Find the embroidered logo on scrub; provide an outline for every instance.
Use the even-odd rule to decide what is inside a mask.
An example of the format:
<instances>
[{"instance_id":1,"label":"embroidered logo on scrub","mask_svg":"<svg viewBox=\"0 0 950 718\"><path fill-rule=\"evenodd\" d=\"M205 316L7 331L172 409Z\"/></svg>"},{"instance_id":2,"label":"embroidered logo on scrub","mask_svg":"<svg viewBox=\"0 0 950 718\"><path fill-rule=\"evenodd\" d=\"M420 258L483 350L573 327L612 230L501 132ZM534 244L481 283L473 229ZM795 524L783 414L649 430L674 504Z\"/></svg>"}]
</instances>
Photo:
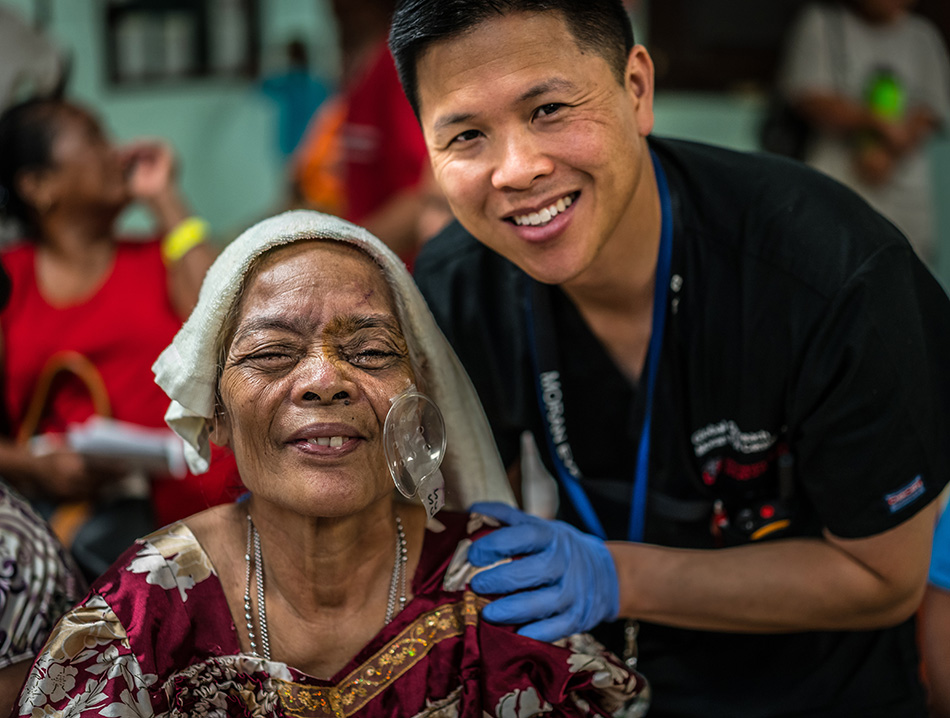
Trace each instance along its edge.
<instances>
[{"instance_id":1,"label":"embroidered logo on scrub","mask_svg":"<svg viewBox=\"0 0 950 718\"><path fill-rule=\"evenodd\" d=\"M550 371L540 374L542 394L551 436L555 446L555 451L570 474L576 478L580 478L581 472L573 457L572 450L568 441L564 416L563 395L558 371Z\"/></svg>"},{"instance_id":2,"label":"embroidered logo on scrub","mask_svg":"<svg viewBox=\"0 0 950 718\"><path fill-rule=\"evenodd\" d=\"M917 475L909 484L895 492L885 495L885 500L890 512L894 513L911 503L924 493L925 486L921 475Z\"/></svg>"},{"instance_id":3,"label":"embroidered logo on scrub","mask_svg":"<svg viewBox=\"0 0 950 718\"><path fill-rule=\"evenodd\" d=\"M765 451L775 444L777 437L766 430L751 432L742 432L733 420L724 420L705 427L694 432L691 436L691 440L696 457L701 457L714 449L728 446L743 454L752 454Z\"/></svg>"}]
</instances>

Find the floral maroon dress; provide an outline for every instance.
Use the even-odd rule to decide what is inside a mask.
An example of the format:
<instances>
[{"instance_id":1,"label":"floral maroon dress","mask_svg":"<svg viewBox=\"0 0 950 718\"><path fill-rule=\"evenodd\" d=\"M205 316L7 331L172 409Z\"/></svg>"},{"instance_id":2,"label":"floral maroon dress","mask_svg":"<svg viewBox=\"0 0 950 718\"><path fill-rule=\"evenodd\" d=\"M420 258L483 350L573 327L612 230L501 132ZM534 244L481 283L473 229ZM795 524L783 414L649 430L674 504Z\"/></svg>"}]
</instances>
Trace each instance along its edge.
<instances>
[{"instance_id":1,"label":"floral maroon dress","mask_svg":"<svg viewBox=\"0 0 950 718\"><path fill-rule=\"evenodd\" d=\"M491 529L485 516L443 513L427 529L421 559L412 583L414 599L331 680L315 679L287 665L242 653L223 590L208 556L184 523L173 524L136 543L95 585L86 600L61 620L35 663L19 700L19 716L111 716L117 718L145 716L403 716L519 718L545 714L564 716L611 715L619 712L643 690L644 680L583 633L550 645L517 635L512 628L480 621L480 608L488 602L466 588L473 569L465 559L471 539Z\"/></svg>"}]
</instances>

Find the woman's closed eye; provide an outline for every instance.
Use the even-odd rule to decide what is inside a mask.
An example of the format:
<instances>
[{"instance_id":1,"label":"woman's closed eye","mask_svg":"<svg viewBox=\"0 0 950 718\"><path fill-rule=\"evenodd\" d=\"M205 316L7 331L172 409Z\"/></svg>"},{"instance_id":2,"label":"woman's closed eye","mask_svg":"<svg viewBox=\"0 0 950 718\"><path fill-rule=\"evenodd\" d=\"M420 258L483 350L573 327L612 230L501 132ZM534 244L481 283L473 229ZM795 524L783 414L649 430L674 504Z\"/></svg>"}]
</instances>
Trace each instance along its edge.
<instances>
[{"instance_id":1,"label":"woman's closed eye","mask_svg":"<svg viewBox=\"0 0 950 718\"><path fill-rule=\"evenodd\" d=\"M270 351L257 353L248 358L252 360L268 362L269 361L278 361L290 358L291 355L285 351Z\"/></svg>"},{"instance_id":2,"label":"woman's closed eye","mask_svg":"<svg viewBox=\"0 0 950 718\"><path fill-rule=\"evenodd\" d=\"M228 364L233 365L246 365L267 370L277 370L289 367L296 363L299 353L290 347L278 346L272 346L253 351L241 356L234 357Z\"/></svg>"},{"instance_id":3,"label":"woman's closed eye","mask_svg":"<svg viewBox=\"0 0 950 718\"><path fill-rule=\"evenodd\" d=\"M347 361L357 367L368 370L377 370L389 368L405 360L405 353L398 350L394 347L386 346L364 346L362 347L345 348L342 353Z\"/></svg>"}]
</instances>

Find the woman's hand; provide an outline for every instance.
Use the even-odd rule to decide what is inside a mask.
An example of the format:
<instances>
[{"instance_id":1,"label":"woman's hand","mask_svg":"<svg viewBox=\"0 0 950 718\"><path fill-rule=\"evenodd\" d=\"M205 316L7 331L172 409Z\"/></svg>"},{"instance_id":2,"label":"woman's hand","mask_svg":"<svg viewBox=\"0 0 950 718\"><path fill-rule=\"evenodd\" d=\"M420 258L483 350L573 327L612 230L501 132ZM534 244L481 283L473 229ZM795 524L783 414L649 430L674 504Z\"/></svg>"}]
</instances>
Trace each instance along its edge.
<instances>
[{"instance_id":1,"label":"woman's hand","mask_svg":"<svg viewBox=\"0 0 950 718\"><path fill-rule=\"evenodd\" d=\"M619 611L619 585L613 558L603 541L562 522L537 518L502 503L476 503L470 511L493 517L509 525L476 540L469 549L468 560L475 566L487 566L506 558L519 558L479 573L471 581L472 589L481 594L510 594L496 600L483 609L482 616L492 622L526 624L517 633L543 641L553 641L571 634L589 630L603 621L616 619Z\"/></svg>"},{"instance_id":2,"label":"woman's hand","mask_svg":"<svg viewBox=\"0 0 950 718\"><path fill-rule=\"evenodd\" d=\"M878 119L874 128L886 148L896 160L916 150L939 126L939 119L927 107L914 107L908 111L905 117L897 121Z\"/></svg>"},{"instance_id":3,"label":"woman's hand","mask_svg":"<svg viewBox=\"0 0 950 718\"><path fill-rule=\"evenodd\" d=\"M118 479L124 475L124 471L117 467L91 466L81 454L70 450L57 450L47 454L35 457L32 473L34 478L33 485L44 497L59 501L74 501L92 498L102 486Z\"/></svg>"},{"instance_id":4,"label":"woman's hand","mask_svg":"<svg viewBox=\"0 0 950 718\"><path fill-rule=\"evenodd\" d=\"M167 232L190 215L188 209L177 185L177 162L172 148L165 142L158 140L140 140L127 146L122 150L128 185L128 190L133 199L144 202L154 213L160 232Z\"/></svg>"},{"instance_id":5,"label":"woman's hand","mask_svg":"<svg viewBox=\"0 0 950 718\"><path fill-rule=\"evenodd\" d=\"M882 186L891 179L897 162L897 157L882 144L876 142L862 147L857 150L854 159L856 172L861 179L870 186Z\"/></svg>"},{"instance_id":6,"label":"woman's hand","mask_svg":"<svg viewBox=\"0 0 950 718\"><path fill-rule=\"evenodd\" d=\"M125 147L122 151L129 191L135 199L148 201L157 197L175 184L177 171L174 153L167 143L157 140L140 140Z\"/></svg>"}]
</instances>

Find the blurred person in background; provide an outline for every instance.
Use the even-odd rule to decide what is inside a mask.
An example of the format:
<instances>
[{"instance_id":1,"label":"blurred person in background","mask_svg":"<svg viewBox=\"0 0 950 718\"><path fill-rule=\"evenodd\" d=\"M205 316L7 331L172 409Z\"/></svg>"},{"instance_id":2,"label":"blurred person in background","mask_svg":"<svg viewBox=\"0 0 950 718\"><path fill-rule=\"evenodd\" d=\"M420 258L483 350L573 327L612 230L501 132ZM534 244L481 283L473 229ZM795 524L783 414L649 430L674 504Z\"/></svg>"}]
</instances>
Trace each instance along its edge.
<instances>
[{"instance_id":1,"label":"blurred person in background","mask_svg":"<svg viewBox=\"0 0 950 718\"><path fill-rule=\"evenodd\" d=\"M8 108L0 118L0 188L3 212L23 226L22 241L2 251L0 258L13 283L10 301L0 316L3 412L7 431L0 443L0 474L35 503L73 553L88 578L100 574L133 539L155 527L228 499L228 483L234 478L225 459L209 477L157 478L124 462L90 458L68 448L68 432L94 415L151 428L164 428L165 397L151 380L150 366L196 302L199 285L215 253L207 240L207 224L191 215L177 184L175 157L163 142L143 140L119 148L107 137L96 115L81 105L62 99L35 99ZM117 236L115 225L122 211L134 202L141 202L154 216L155 238L142 241ZM37 435L46 440L43 452L33 451Z\"/></svg>"},{"instance_id":2,"label":"blurred person in background","mask_svg":"<svg viewBox=\"0 0 950 718\"><path fill-rule=\"evenodd\" d=\"M55 45L49 37L33 28L13 9L5 4L0 4L0 111L17 102L36 96L55 96L62 93L69 76L69 64L63 51ZM17 228L14 223L5 219L0 212L0 246L16 238Z\"/></svg>"},{"instance_id":3,"label":"blurred person in background","mask_svg":"<svg viewBox=\"0 0 950 718\"><path fill-rule=\"evenodd\" d=\"M0 477L0 562L3 568L0 577L0 715L6 716L12 708L34 658L38 655L54 625L64 613L82 598L87 583L77 565L42 517L33 510L28 501Z\"/></svg>"},{"instance_id":4,"label":"blurred person in background","mask_svg":"<svg viewBox=\"0 0 950 718\"><path fill-rule=\"evenodd\" d=\"M57 620L83 596L85 583L77 567L44 520L32 509L27 501L0 476L0 614L0 716L8 716L33 660L40 651ZM5 306L10 294L10 280L0 263L0 309Z\"/></svg>"},{"instance_id":5,"label":"blurred person in background","mask_svg":"<svg viewBox=\"0 0 950 718\"><path fill-rule=\"evenodd\" d=\"M421 204L418 217L417 234L420 246L443 230L454 218L451 209L445 196L433 175L430 168L426 166L420 192Z\"/></svg>"},{"instance_id":6,"label":"blurred person in background","mask_svg":"<svg viewBox=\"0 0 950 718\"><path fill-rule=\"evenodd\" d=\"M912 12L916 0L842 0L805 6L789 35L779 81L780 91L813 129L806 151L805 161L859 192L869 203L898 226L928 265L935 266L937 247L932 183L927 140L950 123L950 62L940 31L928 20Z\"/></svg>"},{"instance_id":7,"label":"blurred person in background","mask_svg":"<svg viewBox=\"0 0 950 718\"><path fill-rule=\"evenodd\" d=\"M428 159L422 133L401 88L391 55L386 44L394 0L333 0L332 7L337 21L342 71L339 93L317 113L300 147L294 170L296 190L303 205L343 217L365 227L383 241L411 266L419 245L418 224L423 202L421 190Z\"/></svg>"},{"instance_id":8,"label":"blurred person in background","mask_svg":"<svg viewBox=\"0 0 950 718\"><path fill-rule=\"evenodd\" d=\"M292 156L312 117L329 94L329 87L311 72L306 44L301 38L294 38L287 43L285 49L285 67L263 78L260 85L261 91L276 104L278 113L277 134L277 144L282 158L286 161Z\"/></svg>"}]
</instances>

